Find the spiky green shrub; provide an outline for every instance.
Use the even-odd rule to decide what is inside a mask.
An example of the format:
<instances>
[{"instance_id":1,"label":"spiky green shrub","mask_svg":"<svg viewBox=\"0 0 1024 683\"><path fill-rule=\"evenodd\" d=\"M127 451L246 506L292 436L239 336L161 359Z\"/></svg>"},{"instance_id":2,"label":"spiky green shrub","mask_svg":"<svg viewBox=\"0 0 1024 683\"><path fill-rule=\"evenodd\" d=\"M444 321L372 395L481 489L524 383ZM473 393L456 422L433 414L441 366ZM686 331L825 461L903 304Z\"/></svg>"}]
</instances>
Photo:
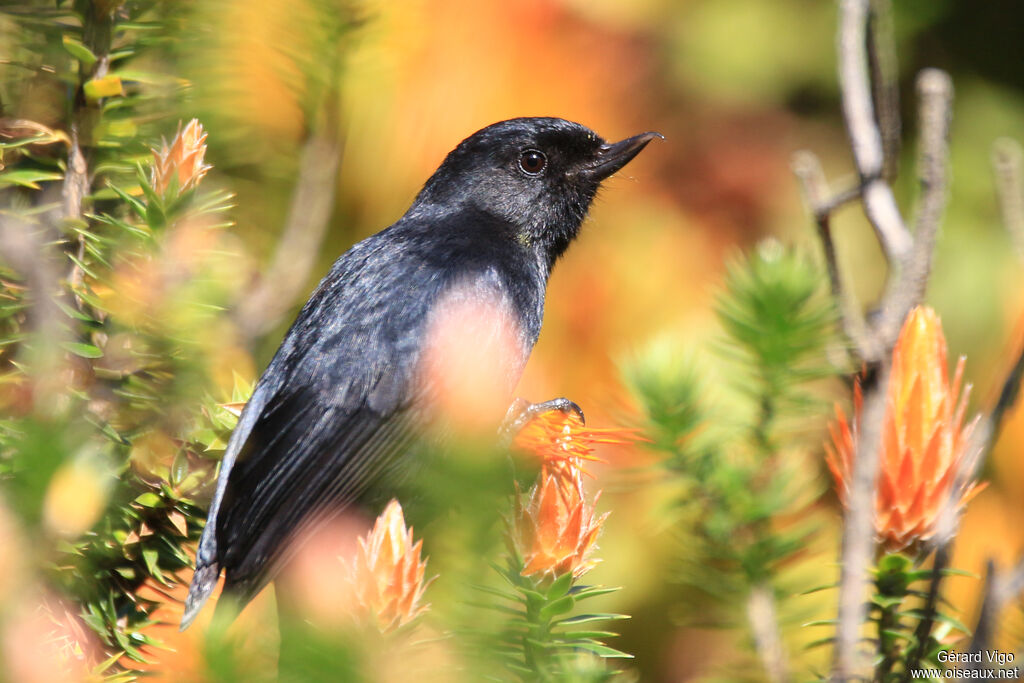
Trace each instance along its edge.
<instances>
[{"instance_id":1,"label":"spiky green shrub","mask_svg":"<svg viewBox=\"0 0 1024 683\"><path fill-rule=\"evenodd\" d=\"M646 429L654 441L652 445L679 488L677 577L689 595L688 624L734 625L745 617L736 598L761 592L781 599L799 590L780 581L780 571L799 556L818 524L813 515L800 516L824 489L817 460L829 379L843 370L828 363L828 346L837 344L834 312L821 269L809 258L772 240L730 263L715 307L724 334L711 350L701 350L700 364L663 340L625 365L623 377L646 416ZM743 666L729 668L730 676Z\"/></svg>"},{"instance_id":2,"label":"spiky green shrub","mask_svg":"<svg viewBox=\"0 0 1024 683\"><path fill-rule=\"evenodd\" d=\"M204 404L188 402L213 386L208 328L233 287L224 277L226 260L215 253L216 235L225 225L231 197L214 189L180 185L178 173L161 184L152 166L160 132L173 135L175 123L160 116L181 85L156 67L167 40L167 6L160 2L76 2L6 4L0 11L0 30L14 66L4 69L0 97L6 110L0 147L0 233L6 246L0 261L3 306L0 315L0 495L32 537L31 560L43 589L71 605L71 617L93 632L101 647L88 663L94 674L128 679L123 658L145 661L147 647L158 645L146 632L159 599L139 593L144 586L158 595L175 587L179 572L191 565L189 548L200 532L203 514L196 498L215 472L218 443L230 432L231 419L210 395ZM204 249L197 258L176 259L178 249Z\"/></svg>"}]
</instances>

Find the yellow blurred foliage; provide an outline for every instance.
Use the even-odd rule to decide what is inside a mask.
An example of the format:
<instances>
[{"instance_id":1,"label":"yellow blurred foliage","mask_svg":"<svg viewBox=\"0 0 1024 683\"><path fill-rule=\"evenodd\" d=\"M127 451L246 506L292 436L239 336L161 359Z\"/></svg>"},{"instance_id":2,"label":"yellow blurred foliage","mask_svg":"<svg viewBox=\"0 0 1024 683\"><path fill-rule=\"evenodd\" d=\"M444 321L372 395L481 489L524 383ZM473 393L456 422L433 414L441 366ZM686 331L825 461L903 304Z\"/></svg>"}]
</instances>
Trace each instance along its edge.
<instances>
[{"instance_id":1,"label":"yellow blurred foliage","mask_svg":"<svg viewBox=\"0 0 1024 683\"><path fill-rule=\"evenodd\" d=\"M50 480L43 503L43 517L46 525L50 531L64 537L75 538L90 528L99 518L105 508L112 481L111 475L89 457L77 457L71 461L62 465Z\"/></svg>"},{"instance_id":2,"label":"yellow blurred foliage","mask_svg":"<svg viewBox=\"0 0 1024 683\"><path fill-rule=\"evenodd\" d=\"M133 441L130 456L131 463L143 476L149 478L162 477L167 478L170 466L179 450L178 445L164 432L157 430L153 430L139 436Z\"/></svg>"}]
</instances>

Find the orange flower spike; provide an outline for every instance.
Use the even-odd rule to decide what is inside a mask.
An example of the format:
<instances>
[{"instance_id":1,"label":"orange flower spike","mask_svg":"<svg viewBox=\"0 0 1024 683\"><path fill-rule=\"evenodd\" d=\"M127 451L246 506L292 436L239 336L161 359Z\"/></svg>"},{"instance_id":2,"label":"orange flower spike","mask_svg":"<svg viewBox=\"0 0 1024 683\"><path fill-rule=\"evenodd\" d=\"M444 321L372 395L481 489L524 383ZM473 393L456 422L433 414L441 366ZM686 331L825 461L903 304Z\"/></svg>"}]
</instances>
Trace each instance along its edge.
<instances>
[{"instance_id":1,"label":"orange flower spike","mask_svg":"<svg viewBox=\"0 0 1024 683\"><path fill-rule=\"evenodd\" d=\"M970 386L961 393L965 358L959 358L952 384L947 371L947 349L940 321L936 313L928 307L917 307L908 315L894 349L883 424L875 507L876 532L888 551L895 551L932 536L943 507L951 497L960 509L982 488L971 481L954 490L958 468L966 454L969 438L977 420L963 426ZM826 445L828 465L836 481L840 499L846 505L862 405L860 385L855 387L853 426L849 425L843 412L837 410L837 421L830 428L832 443Z\"/></svg>"},{"instance_id":2,"label":"orange flower spike","mask_svg":"<svg viewBox=\"0 0 1024 683\"><path fill-rule=\"evenodd\" d=\"M524 560L521 575L554 578L571 572L577 579L598 563L592 556L600 529L608 514L595 516L593 505L586 502L579 469L567 471L546 471L542 473L540 482L533 487L524 502L522 494L517 494L511 532L511 541L516 551Z\"/></svg>"},{"instance_id":3,"label":"orange flower spike","mask_svg":"<svg viewBox=\"0 0 1024 683\"><path fill-rule=\"evenodd\" d=\"M576 413L565 413L555 410L539 415L522 428L513 441L514 446L521 450L535 454L543 459L545 469L551 467L560 468L566 465L572 468L579 468L583 460L602 461L592 454L597 444L622 444L639 440L635 429L609 428L602 429L586 428Z\"/></svg>"},{"instance_id":4,"label":"orange flower spike","mask_svg":"<svg viewBox=\"0 0 1024 683\"><path fill-rule=\"evenodd\" d=\"M359 538L355 560L346 567L359 611L373 616L380 631L385 633L407 624L427 610L429 606L422 604L423 593L433 580L425 581L426 560L421 560L422 541L413 542L413 530L406 527L401 505L393 499L377 519L373 528L365 538Z\"/></svg>"},{"instance_id":5,"label":"orange flower spike","mask_svg":"<svg viewBox=\"0 0 1024 683\"><path fill-rule=\"evenodd\" d=\"M197 119L192 119L182 131L179 124L179 130L169 146L164 140L160 151L153 150L154 161L151 176L151 184L157 194L164 195L170 185L172 178L176 178L179 192L183 192L197 185L204 175L210 170L211 166L204 164L206 133Z\"/></svg>"}]
</instances>

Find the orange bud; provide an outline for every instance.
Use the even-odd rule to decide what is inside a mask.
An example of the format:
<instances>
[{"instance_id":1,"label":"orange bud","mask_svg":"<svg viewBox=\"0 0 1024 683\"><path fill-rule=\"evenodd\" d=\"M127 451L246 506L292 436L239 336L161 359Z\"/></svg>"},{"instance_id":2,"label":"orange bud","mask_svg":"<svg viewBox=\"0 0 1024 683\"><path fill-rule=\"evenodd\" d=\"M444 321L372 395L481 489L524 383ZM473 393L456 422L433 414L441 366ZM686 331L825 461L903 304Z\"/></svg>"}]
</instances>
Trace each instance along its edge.
<instances>
[{"instance_id":1,"label":"orange bud","mask_svg":"<svg viewBox=\"0 0 1024 683\"><path fill-rule=\"evenodd\" d=\"M609 513L595 517L594 506L585 500L581 474L578 469L547 471L542 473L540 482L533 487L525 500L517 493L510 534L512 547L524 560L523 576L558 577L570 571L577 579L596 565L598 560L592 558L600 528Z\"/></svg>"},{"instance_id":2,"label":"orange bud","mask_svg":"<svg viewBox=\"0 0 1024 683\"><path fill-rule=\"evenodd\" d=\"M164 140L160 151L153 150L154 159L151 177L151 184L156 192L162 195L167 191L172 178L176 178L178 190L182 192L195 186L212 166L204 164L206 133L197 119L192 119L182 131L181 127L169 146Z\"/></svg>"},{"instance_id":3,"label":"orange bud","mask_svg":"<svg viewBox=\"0 0 1024 683\"><path fill-rule=\"evenodd\" d=\"M421 560L422 541L413 542L413 530L406 527L401 505L393 499L377 519L373 528L365 538L360 538L354 560L346 563L347 577L353 588L353 595L360 612L371 615L381 632L387 632L409 623L429 608L422 603L424 592L433 579L425 581L426 560Z\"/></svg>"},{"instance_id":4,"label":"orange bud","mask_svg":"<svg viewBox=\"0 0 1024 683\"><path fill-rule=\"evenodd\" d=\"M960 509L982 488L968 481L954 490L960 464L966 456L970 434L977 420L963 426L970 386L960 396L965 359L960 357L951 385L947 368L947 348L939 317L930 307L917 307L908 315L894 349L883 424L875 505L875 526L878 537L889 551L899 550L918 540L927 540L933 536L943 507L952 499ZM855 388L853 426L837 407L837 421L830 426L832 444L826 444L827 463L835 479L840 499L846 505L858 437L857 428L862 408L862 396L859 384Z\"/></svg>"}]
</instances>

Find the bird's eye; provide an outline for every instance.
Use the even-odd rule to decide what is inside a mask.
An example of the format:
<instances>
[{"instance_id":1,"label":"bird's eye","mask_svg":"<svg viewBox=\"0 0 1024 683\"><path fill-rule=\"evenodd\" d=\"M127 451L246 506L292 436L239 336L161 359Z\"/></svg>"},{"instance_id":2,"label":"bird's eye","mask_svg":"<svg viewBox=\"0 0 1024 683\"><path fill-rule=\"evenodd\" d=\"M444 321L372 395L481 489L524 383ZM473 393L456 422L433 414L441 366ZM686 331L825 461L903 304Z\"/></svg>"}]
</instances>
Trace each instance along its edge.
<instances>
[{"instance_id":1,"label":"bird's eye","mask_svg":"<svg viewBox=\"0 0 1024 683\"><path fill-rule=\"evenodd\" d=\"M529 175L539 175L545 168L547 161L546 156L538 150L530 149L521 153L519 160L519 166L522 171Z\"/></svg>"}]
</instances>

